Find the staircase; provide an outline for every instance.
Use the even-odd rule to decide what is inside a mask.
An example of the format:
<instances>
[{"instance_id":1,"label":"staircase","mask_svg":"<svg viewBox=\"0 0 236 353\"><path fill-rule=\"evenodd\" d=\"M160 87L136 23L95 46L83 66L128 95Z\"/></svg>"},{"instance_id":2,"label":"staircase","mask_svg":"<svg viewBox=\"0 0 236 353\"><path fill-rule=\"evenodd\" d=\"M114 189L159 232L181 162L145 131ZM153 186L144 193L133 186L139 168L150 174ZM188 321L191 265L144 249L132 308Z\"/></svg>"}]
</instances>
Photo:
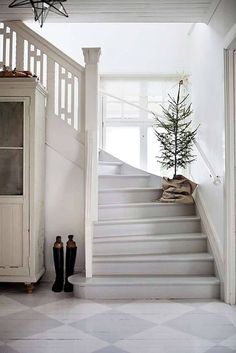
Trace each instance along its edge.
<instances>
[{"instance_id":1,"label":"staircase","mask_svg":"<svg viewBox=\"0 0 236 353\"><path fill-rule=\"evenodd\" d=\"M207 238L201 231L201 219L195 214L195 205L167 204L156 202L161 194L161 178L136 169L124 163L101 150L99 165L99 198L98 221L94 225L93 254L93 278L87 278L77 275L72 276L70 280L74 285L75 296L90 299L134 299L157 298L218 298L220 289L219 279L215 278L214 258L207 252Z\"/></svg>"},{"instance_id":2,"label":"staircase","mask_svg":"<svg viewBox=\"0 0 236 353\"><path fill-rule=\"evenodd\" d=\"M4 51L0 61L0 67L4 64L21 69L30 70L38 76L41 83L48 90L47 111L47 144L72 162L78 164L84 171L85 176L80 183L84 183L87 197L83 210L85 210L85 236L89 244L86 265L87 274L91 273L91 242L93 232L93 278L86 278L76 275L71 277L71 281L74 285L75 295L82 298L109 298L113 299L130 298L219 298L220 284L214 273L214 259L207 251L207 238L201 231L201 224L193 206L166 204L155 202L161 195L161 178L146 173L130 166L104 152L100 152L99 175L99 200L98 221L91 230L91 220L95 217L93 197L97 181L97 151L98 147L97 128L99 124L98 105L98 66L100 48L84 48L85 67L81 66L19 21L0 23L0 35L2 39ZM60 135L55 134L55 125L62 134L67 123L67 128L74 129L73 138L70 142L70 148L61 145ZM49 119L59 119L60 123ZM78 153L78 140L81 146Z\"/></svg>"}]
</instances>

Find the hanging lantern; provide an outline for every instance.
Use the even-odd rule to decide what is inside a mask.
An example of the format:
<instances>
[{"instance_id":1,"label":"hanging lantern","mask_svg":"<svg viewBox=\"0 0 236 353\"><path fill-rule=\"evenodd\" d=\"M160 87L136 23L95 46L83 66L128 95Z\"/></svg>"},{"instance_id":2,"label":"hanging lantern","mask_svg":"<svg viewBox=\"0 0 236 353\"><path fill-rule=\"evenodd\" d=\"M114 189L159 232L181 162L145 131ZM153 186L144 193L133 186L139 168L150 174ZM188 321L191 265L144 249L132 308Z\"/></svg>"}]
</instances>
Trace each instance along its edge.
<instances>
[{"instance_id":1,"label":"hanging lantern","mask_svg":"<svg viewBox=\"0 0 236 353\"><path fill-rule=\"evenodd\" d=\"M34 0L14 0L9 6L9 8L17 7L28 8L32 8L34 15L34 19L39 22L40 26L41 27L42 27L50 11L51 12L52 12L62 16L68 17L68 15L62 3L67 1L65 0L58 1L56 0L46 0L42 1Z\"/></svg>"}]
</instances>

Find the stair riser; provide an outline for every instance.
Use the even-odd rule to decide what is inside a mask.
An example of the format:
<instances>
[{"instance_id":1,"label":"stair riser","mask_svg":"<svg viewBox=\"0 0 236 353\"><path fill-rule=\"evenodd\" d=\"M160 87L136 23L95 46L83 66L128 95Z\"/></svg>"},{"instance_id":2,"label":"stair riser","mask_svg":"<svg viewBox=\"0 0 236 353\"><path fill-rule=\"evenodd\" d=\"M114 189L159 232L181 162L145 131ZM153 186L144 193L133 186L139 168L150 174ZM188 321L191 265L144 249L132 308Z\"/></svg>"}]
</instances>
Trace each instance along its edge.
<instances>
[{"instance_id":1,"label":"stair riser","mask_svg":"<svg viewBox=\"0 0 236 353\"><path fill-rule=\"evenodd\" d=\"M114 224L98 225L100 224L94 226L94 235L99 237L100 236L110 236L129 235L162 234L170 234L195 233L200 232L201 226L199 220L193 221L174 221L170 222L170 221L163 222L135 223Z\"/></svg>"},{"instance_id":2,"label":"stair riser","mask_svg":"<svg viewBox=\"0 0 236 353\"><path fill-rule=\"evenodd\" d=\"M113 165L99 165L98 168L98 174L100 175L104 175L105 173L105 175L109 174L113 175L117 175L121 174L121 166Z\"/></svg>"},{"instance_id":3,"label":"stair riser","mask_svg":"<svg viewBox=\"0 0 236 353\"><path fill-rule=\"evenodd\" d=\"M136 191L108 192L99 192L99 204L103 205L104 204L113 204L124 203L145 202L151 202L160 198L162 193L161 190L141 191L138 190Z\"/></svg>"},{"instance_id":4,"label":"stair riser","mask_svg":"<svg viewBox=\"0 0 236 353\"><path fill-rule=\"evenodd\" d=\"M80 286L78 285L74 286L74 295L79 298L88 299L218 299L220 296L220 285L199 285L189 285L185 284L177 285L172 285L170 282L170 285L153 285L147 286L143 285L129 286L128 285L124 286L107 285L101 286Z\"/></svg>"},{"instance_id":5,"label":"stair riser","mask_svg":"<svg viewBox=\"0 0 236 353\"><path fill-rule=\"evenodd\" d=\"M117 242L110 242L94 243L94 255L108 255L112 254L117 255L135 254L139 255L152 254L167 254L190 253L198 253L207 251L207 245L206 240L204 237L203 239L185 240L170 240L153 241Z\"/></svg>"},{"instance_id":6,"label":"stair riser","mask_svg":"<svg viewBox=\"0 0 236 353\"><path fill-rule=\"evenodd\" d=\"M195 208L191 205L164 205L166 204L159 205L155 205L155 203L151 206L138 206L126 207L124 206L111 208L99 208L98 213L99 220L125 219L145 218L156 217L165 217L167 214L169 217L176 216L190 216L195 214Z\"/></svg>"},{"instance_id":7,"label":"stair riser","mask_svg":"<svg viewBox=\"0 0 236 353\"><path fill-rule=\"evenodd\" d=\"M154 275L194 275L214 275L214 265L213 261L202 261L168 261L146 262L125 262L127 261L119 262L93 262L93 271L94 275Z\"/></svg>"},{"instance_id":8,"label":"stair riser","mask_svg":"<svg viewBox=\"0 0 236 353\"><path fill-rule=\"evenodd\" d=\"M114 177L107 177L100 176L99 179L98 185L99 189L113 188L132 187L147 187L149 182L149 177L142 176L132 177L121 176L121 177L118 176Z\"/></svg>"}]
</instances>

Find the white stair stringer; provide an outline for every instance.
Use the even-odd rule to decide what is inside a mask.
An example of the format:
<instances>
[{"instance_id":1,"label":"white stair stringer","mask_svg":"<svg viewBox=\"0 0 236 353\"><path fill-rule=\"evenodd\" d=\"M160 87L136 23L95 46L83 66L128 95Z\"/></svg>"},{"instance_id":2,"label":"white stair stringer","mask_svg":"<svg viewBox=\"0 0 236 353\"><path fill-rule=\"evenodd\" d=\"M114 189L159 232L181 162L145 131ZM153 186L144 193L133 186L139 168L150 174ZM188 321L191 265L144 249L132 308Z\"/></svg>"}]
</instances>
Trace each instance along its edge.
<instances>
[{"instance_id":1,"label":"white stair stringer","mask_svg":"<svg viewBox=\"0 0 236 353\"><path fill-rule=\"evenodd\" d=\"M74 284L74 292L76 297L91 299L131 299L212 298L218 298L220 294L220 281L215 275L214 257L207 252L207 238L201 231L201 220L196 214L194 205L171 204L158 202L162 192L161 187L161 178L138 169L127 164L104 151L100 152L98 191L98 220L94 225L93 254L93 278L85 278L78 275L70 276L70 282Z\"/></svg>"}]
</instances>

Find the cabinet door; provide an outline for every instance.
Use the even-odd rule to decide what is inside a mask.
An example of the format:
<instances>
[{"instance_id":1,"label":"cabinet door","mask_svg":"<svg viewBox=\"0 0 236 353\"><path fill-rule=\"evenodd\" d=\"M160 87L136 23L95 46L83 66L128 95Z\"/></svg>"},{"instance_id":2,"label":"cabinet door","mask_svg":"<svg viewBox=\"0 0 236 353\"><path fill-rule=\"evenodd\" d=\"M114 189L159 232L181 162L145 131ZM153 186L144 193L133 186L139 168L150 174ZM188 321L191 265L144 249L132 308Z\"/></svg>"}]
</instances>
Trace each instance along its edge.
<instances>
[{"instance_id":1,"label":"cabinet door","mask_svg":"<svg viewBox=\"0 0 236 353\"><path fill-rule=\"evenodd\" d=\"M0 275L28 275L29 271L28 266L29 244L29 214L28 210L29 176L29 118L27 113L29 110L29 100L25 99L14 99L0 98Z\"/></svg>"}]
</instances>

